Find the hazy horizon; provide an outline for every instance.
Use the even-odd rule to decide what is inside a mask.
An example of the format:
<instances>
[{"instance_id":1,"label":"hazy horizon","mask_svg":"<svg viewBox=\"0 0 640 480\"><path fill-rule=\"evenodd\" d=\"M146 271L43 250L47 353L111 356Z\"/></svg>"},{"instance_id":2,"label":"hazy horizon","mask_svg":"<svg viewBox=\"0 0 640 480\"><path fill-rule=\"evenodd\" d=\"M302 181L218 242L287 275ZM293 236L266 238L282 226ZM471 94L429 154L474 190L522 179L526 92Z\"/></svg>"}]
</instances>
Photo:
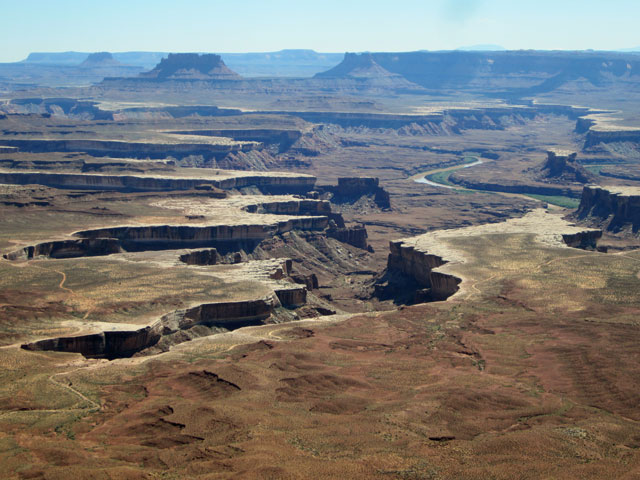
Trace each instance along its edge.
<instances>
[{"instance_id":1,"label":"hazy horizon","mask_svg":"<svg viewBox=\"0 0 640 480\"><path fill-rule=\"evenodd\" d=\"M612 0L608 2L568 0L561 2L547 0L515 2L504 0L435 0L428 2L413 0L395 3L357 0L350 2L326 0L322 6L289 0L275 0L269 3L247 0L230 4L217 1L192 0L178 3L165 0L112 1L107 4L64 0L53 2L35 0L28 3L14 3L4 7L0 39L4 48L0 49L0 62L22 61L32 52L133 52L190 52L253 53L303 49L324 53L379 51L455 50L465 46L496 45L509 50L622 50L640 47L640 37L635 24L640 12L640 3L627 0Z\"/></svg>"}]
</instances>

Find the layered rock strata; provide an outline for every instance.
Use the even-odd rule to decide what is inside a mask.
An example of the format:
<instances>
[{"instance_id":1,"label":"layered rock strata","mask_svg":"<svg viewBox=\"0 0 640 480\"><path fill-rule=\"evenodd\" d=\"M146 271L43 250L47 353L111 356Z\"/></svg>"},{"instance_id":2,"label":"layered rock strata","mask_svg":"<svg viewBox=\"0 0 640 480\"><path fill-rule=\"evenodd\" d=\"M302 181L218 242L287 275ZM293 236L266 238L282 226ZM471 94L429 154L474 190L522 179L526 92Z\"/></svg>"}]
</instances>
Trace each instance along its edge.
<instances>
[{"instance_id":1,"label":"layered rock strata","mask_svg":"<svg viewBox=\"0 0 640 480\"><path fill-rule=\"evenodd\" d=\"M541 167L539 177L544 180L558 181L578 183L588 183L593 181L595 176L585 169L581 164L577 162L577 152L571 152L551 150L547 152L548 158Z\"/></svg>"},{"instance_id":2,"label":"layered rock strata","mask_svg":"<svg viewBox=\"0 0 640 480\"><path fill-rule=\"evenodd\" d=\"M189 190L197 187L209 185L224 190L239 189L247 187L256 187L265 193L281 194L286 193L294 193L301 194L313 190L315 183L315 177L304 175L258 175L254 174L246 175L237 173L222 172L219 178L209 177L177 177L154 175L128 175L77 173L56 173L37 171L20 171L0 170L0 183L24 185L35 184L64 189L89 189L94 190L147 191Z\"/></svg>"},{"instance_id":3,"label":"layered rock strata","mask_svg":"<svg viewBox=\"0 0 640 480\"><path fill-rule=\"evenodd\" d=\"M251 250L264 239L293 230L314 231L322 231L328 227L328 218L323 216L291 218L276 224L232 225L209 225L197 226L175 225L133 226L114 227L76 232L74 236L89 239L102 239L106 238L117 239L124 250L131 251L146 250L213 247L225 255L228 251Z\"/></svg>"},{"instance_id":4,"label":"layered rock strata","mask_svg":"<svg viewBox=\"0 0 640 480\"><path fill-rule=\"evenodd\" d=\"M33 246L29 246L4 255L4 258L10 260L27 260L42 256L56 259L107 255L122 252L120 242L116 238L83 238L83 239L61 240L41 243Z\"/></svg>"},{"instance_id":5,"label":"layered rock strata","mask_svg":"<svg viewBox=\"0 0 640 480\"><path fill-rule=\"evenodd\" d=\"M575 214L577 219L590 221L601 226L609 231L629 230L636 235L640 227L640 187L622 187L587 185L583 190L580 204Z\"/></svg>"},{"instance_id":6,"label":"layered rock strata","mask_svg":"<svg viewBox=\"0 0 640 480\"><path fill-rule=\"evenodd\" d=\"M379 179L374 177L339 177L337 185L326 185L317 187L318 192L322 193L329 192L333 195L333 201L340 203L354 201L363 196L372 195L377 206L383 209L387 209L391 208L389 193L384 188L379 185Z\"/></svg>"},{"instance_id":7,"label":"layered rock strata","mask_svg":"<svg viewBox=\"0 0 640 480\"><path fill-rule=\"evenodd\" d=\"M536 241L555 248L575 247L585 249L597 249L597 241L603 232L573 225L558 215L549 213L542 209L537 209L520 218L512 219L502 222L448 230L439 230L416 237L391 242L388 260L386 280L389 284L379 283L379 290L383 293L385 288L398 293L398 287L394 289L392 283L400 284L400 288L411 287L415 289L415 298L420 301L445 300L466 286L462 281L466 272L465 263L475 260L464 258L464 248L455 247L461 240L465 243L473 244L473 237L497 235L532 235ZM403 278L412 280L402 284Z\"/></svg>"},{"instance_id":8,"label":"layered rock strata","mask_svg":"<svg viewBox=\"0 0 640 480\"><path fill-rule=\"evenodd\" d=\"M429 296L432 301L445 300L456 292L461 279L452 275L442 273L433 270L447 263L442 257L417 250L414 246L407 245L402 241L396 242L390 242L390 253L388 258L387 269L393 272L398 272L411 278L421 287L429 290Z\"/></svg>"},{"instance_id":9,"label":"layered rock strata","mask_svg":"<svg viewBox=\"0 0 640 480\"><path fill-rule=\"evenodd\" d=\"M332 226L326 230L326 235L331 238L333 238L343 243L346 243L360 249L367 249L368 245L367 238L368 238L366 228L363 226L347 227L341 228L336 226Z\"/></svg>"},{"instance_id":10,"label":"layered rock strata","mask_svg":"<svg viewBox=\"0 0 640 480\"><path fill-rule=\"evenodd\" d=\"M2 138L2 145L16 147L25 152L39 153L56 152L83 152L96 157L106 156L116 158L143 158L159 159L168 157L181 158L190 156L199 155L208 160L213 159L220 160L230 154L240 152L249 152L261 147L257 143L216 143L174 142L169 143L157 142L140 142L109 140L81 139L50 140L34 139L6 139Z\"/></svg>"},{"instance_id":11,"label":"layered rock strata","mask_svg":"<svg viewBox=\"0 0 640 480\"><path fill-rule=\"evenodd\" d=\"M604 129L598 129L592 128L588 130L583 148L588 149L593 147L601 143L612 143L625 142L640 143L640 129L617 127L618 128Z\"/></svg>"},{"instance_id":12,"label":"layered rock strata","mask_svg":"<svg viewBox=\"0 0 640 480\"><path fill-rule=\"evenodd\" d=\"M89 358L105 358L110 359L128 357L140 351L153 346L164 336L199 325L220 327L230 330L251 325L260 324L270 316L274 308L280 303L276 296L263 299L235 302L224 302L204 304L188 309L176 311L166 315L152 325L135 330L121 331L117 330L72 337L62 337L43 340L22 345L23 350L46 350L77 353ZM293 292L290 299L299 299ZM281 294L287 299L287 295L284 290Z\"/></svg>"}]
</instances>

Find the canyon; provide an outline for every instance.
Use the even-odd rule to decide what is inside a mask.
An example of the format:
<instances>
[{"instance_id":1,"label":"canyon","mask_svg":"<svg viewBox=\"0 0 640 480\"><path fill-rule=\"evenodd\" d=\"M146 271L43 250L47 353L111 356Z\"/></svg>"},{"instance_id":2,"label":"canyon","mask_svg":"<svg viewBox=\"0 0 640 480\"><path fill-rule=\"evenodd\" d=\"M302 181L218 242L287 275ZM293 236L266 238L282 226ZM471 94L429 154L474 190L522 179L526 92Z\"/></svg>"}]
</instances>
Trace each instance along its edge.
<instances>
[{"instance_id":1,"label":"canyon","mask_svg":"<svg viewBox=\"0 0 640 480\"><path fill-rule=\"evenodd\" d=\"M634 53L539 51L437 51L328 54L294 50L261 54L187 54L154 52L33 54L19 64L0 64L0 426L0 462L8 478L156 478L633 478L639 467L638 357L640 182L638 59Z\"/></svg>"}]
</instances>

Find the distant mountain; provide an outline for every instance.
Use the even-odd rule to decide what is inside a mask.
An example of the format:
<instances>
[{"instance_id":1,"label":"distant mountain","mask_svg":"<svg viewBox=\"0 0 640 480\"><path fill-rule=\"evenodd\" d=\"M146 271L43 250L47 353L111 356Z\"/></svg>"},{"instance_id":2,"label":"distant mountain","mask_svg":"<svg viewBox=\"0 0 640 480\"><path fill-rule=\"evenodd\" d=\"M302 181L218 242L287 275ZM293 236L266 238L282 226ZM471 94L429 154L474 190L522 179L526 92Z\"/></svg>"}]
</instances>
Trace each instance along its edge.
<instances>
[{"instance_id":1,"label":"distant mountain","mask_svg":"<svg viewBox=\"0 0 640 480\"><path fill-rule=\"evenodd\" d=\"M30 53L26 59L21 62L28 64L50 65L77 66L83 63L91 53L70 51L71 52L38 52ZM122 64L141 67L150 69L157 65L162 58L169 54L165 52L120 52L118 53L111 53L112 58L116 61Z\"/></svg>"},{"instance_id":2,"label":"distant mountain","mask_svg":"<svg viewBox=\"0 0 640 480\"><path fill-rule=\"evenodd\" d=\"M85 68L108 67L113 67L124 66L120 61L115 60L111 53L107 52L97 52L89 55L80 65L80 67Z\"/></svg>"},{"instance_id":3,"label":"distant mountain","mask_svg":"<svg viewBox=\"0 0 640 480\"><path fill-rule=\"evenodd\" d=\"M570 81L583 79L596 87L604 87L619 78L625 78L629 75L636 75L640 70L640 61L635 54L628 53L576 51L497 51L491 52L477 51L421 52L371 53L373 60L379 65L390 72L400 74L409 81L433 90L453 90L472 86L479 91L498 91L502 89L512 95L532 95L553 90Z\"/></svg>"},{"instance_id":4,"label":"distant mountain","mask_svg":"<svg viewBox=\"0 0 640 480\"><path fill-rule=\"evenodd\" d=\"M212 54L182 53L169 54L167 58L163 58L155 68L148 72L141 73L140 77L144 78L162 80L240 80L242 77L227 67L222 59L220 55Z\"/></svg>"},{"instance_id":5,"label":"distant mountain","mask_svg":"<svg viewBox=\"0 0 640 480\"><path fill-rule=\"evenodd\" d=\"M243 76L254 77L258 76L275 77L310 77L317 73L324 71L340 63L343 57L343 53L320 53L312 50L290 49L276 52L252 53L221 53L222 58L229 67Z\"/></svg>"},{"instance_id":6,"label":"distant mountain","mask_svg":"<svg viewBox=\"0 0 640 480\"><path fill-rule=\"evenodd\" d=\"M395 77L401 78L401 75L392 73L382 67L375 61L370 53L346 53L342 62L330 70L316 74L314 78L372 78Z\"/></svg>"},{"instance_id":7,"label":"distant mountain","mask_svg":"<svg viewBox=\"0 0 640 480\"><path fill-rule=\"evenodd\" d=\"M30 53L26 59L22 61L24 63L50 65L78 65L86 59L89 53L69 51L70 52L36 52Z\"/></svg>"},{"instance_id":8,"label":"distant mountain","mask_svg":"<svg viewBox=\"0 0 640 480\"><path fill-rule=\"evenodd\" d=\"M457 48L456 50L461 51L506 51L507 49L499 45L491 44L477 44L479 45L466 46Z\"/></svg>"},{"instance_id":9,"label":"distant mountain","mask_svg":"<svg viewBox=\"0 0 640 480\"><path fill-rule=\"evenodd\" d=\"M254 77L258 76L273 77L310 77L319 72L324 71L338 64L342 59L343 53L321 53L306 49L288 49L275 52L239 53L221 53L220 55L228 67L243 76ZM55 65L76 66L81 64L90 53L84 52L33 52L22 63L32 65ZM169 52L141 52L134 51L112 53L112 57L122 64L141 67L145 69L152 69L164 58L168 56Z\"/></svg>"}]
</instances>

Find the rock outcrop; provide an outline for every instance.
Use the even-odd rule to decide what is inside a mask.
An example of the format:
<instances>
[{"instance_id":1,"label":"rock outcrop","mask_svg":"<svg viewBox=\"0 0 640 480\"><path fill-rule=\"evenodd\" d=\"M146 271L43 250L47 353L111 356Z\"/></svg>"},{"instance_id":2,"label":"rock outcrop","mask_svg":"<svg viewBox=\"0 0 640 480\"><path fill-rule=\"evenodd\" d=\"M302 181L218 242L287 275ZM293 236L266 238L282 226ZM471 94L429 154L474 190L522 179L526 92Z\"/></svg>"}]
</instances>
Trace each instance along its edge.
<instances>
[{"instance_id":1,"label":"rock outcrop","mask_svg":"<svg viewBox=\"0 0 640 480\"><path fill-rule=\"evenodd\" d=\"M563 240L566 245L573 248L577 248L587 250L599 250L597 243L604 233L600 230L584 230L586 231L562 235Z\"/></svg>"},{"instance_id":2,"label":"rock outcrop","mask_svg":"<svg viewBox=\"0 0 640 480\"><path fill-rule=\"evenodd\" d=\"M97 52L88 55L86 59L78 66L81 68L110 67L119 66L123 66L123 64L117 60L113 58L112 54L108 52Z\"/></svg>"},{"instance_id":3,"label":"rock outcrop","mask_svg":"<svg viewBox=\"0 0 640 480\"><path fill-rule=\"evenodd\" d=\"M107 255L121 252L121 245L117 238L84 238L80 239L64 240L41 243L34 246L29 246L19 250L3 255L4 258L10 260L27 260L42 256L50 258L74 258L78 257Z\"/></svg>"},{"instance_id":4,"label":"rock outcrop","mask_svg":"<svg viewBox=\"0 0 640 480\"><path fill-rule=\"evenodd\" d=\"M317 190L321 193L329 192L333 195L332 200L336 203L351 203L364 196L372 196L374 201L379 208L386 209L391 208L389 193L384 188L379 185L379 179L374 177L340 177L338 180L338 185L330 185L318 186Z\"/></svg>"},{"instance_id":5,"label":"rock outcrop","mask_svg":"<svg viewBox=\"0 0 640 480\"><path fill-rule=\"evenodd\" d=\"M376 286L376 294L382 298L389 297L397 299L402 303L406 302L410 303L445 300L458 291L461 279L453 275L436 271L437 268L447 263L442 257L423 252L410 245L406 245L404 241L390 242L390 252L387 263L387 271L381 282Z\"/></svg>"},{"instance_id":6,"label":"rock outcrop","mask_svg":"<svg viewBox=\"0 0 640 480\"><path fill-rule=\"evenodd\" d=\"M173 225L126 226L97 229L77 232L73 235L86 239L117 239L125 251L157 250L212 247L222 254L241 250L252 251L259 243L267 238L293 230L310 231L324 231L328 226L329 219L324 216L311 216L307 217L291 218L274 224L234 225L205 225L199 226Z\"/></svg>"},{"instance_id":7,"label":"rock outcrop","mask_svg":"<svg viewBox=\"0 0 640 480\"><path fill-rule=\"evenodd\" d=\"M640 144L640 129L628 128L620 128L600 129L591 128L587 133L583 148L586 150L596 146L601 143L610 143L629 142L637 144Z\"/></svg>"},{"instance_id":8,"label":"rock outcrop","mask_svg":"<svg viewBox=\"0 0 640 480\"><path fill-rule=\"evenodd\" d=\"M220 263L220 256L215 248L210 249L194 251L180 255L179 260L189 265L214 265Z\"/></svg>"},{"instance_id":9,"label":"rock outcrop","mask_svg":"<svg viewBox=\"0 0 640 480\"><path fill-rule=\"evenodd\" d=\"M242 77L227 67L222 59L219 55L211 54L183 53L170 53L167 58L163 58L155 68L148 72L140 74L141 78L160 81L169 80L240 80Z\"/></svg>"},{"instance_id":10,"label":"rock outcrop","mask_svg":"<svg viewBox=\"0 0 640 480\"><path fill-rule=\"evenodd\" d=\"M367 236L367 232L365 226L344 227L330 226L326 231L326 235L339 241L356 247L362 249L368 249Z\"/></svg>"},{"instance_id":11,"label":"rock outcrop","mask_svg":"<svg viewBox=\"0 0 640 480\"><path fill-rule=\"evenodd\" d=\"M89 358L104 358L111 359L129 357L140 351L153 346L163 337L182 330L187 330L198 325L223 328L231 330L245 326L259 324L269 318L274 308L281 304L275 295L270 297L256 300L202 304L192 308L176 311L166 315L153 324L136 330L121 331L117 330L79 336L48 339L22 345L22 349L38 351L46 350L77 353ZM289 295L284 290L280 293L285 300L296 301L306 297L306 289L304 295L298 292L299 288Z\"/></svg>"},{"instance_id":12,"label":"rock outcrop","mask_svg":"<svg viewBox=\"0 0 640 480\"><path fill-rule=\"evenodd\" d=\"M595 225L612 232L619 232L624 231L636 235L640 227L640 188L634 187L604 187L593 185L586 185L583 190L580 204L575 214L576 219L585 221L591 225Z\"/></svg>"},{"instance_id":13,"label":"rock outcrop","mask_svg":"<svg viewBox=\"0 0 640 480\"><path fill-rule=\"evenodd\" d=\"M162 159L170 157L181 159L191 156L201 156L206 160L222 160L229 155L252 151L261 147L254 143L218 143L196 142L130 142L115 140L77 139L52 140L34 139L4 139L0 140L4 146L18 147L21 151L36 153L59 152L84 152L96 157Z\"/></svg>"},{"instance_id":14,"label":"rock outcrop","mask_svg":"<svg viewBox=\"0 0 640 480\"><path fill-rule=\"evenodd\" d=\"M1 170L0 175L0 183L24 185L30 185L35 184L58 188L70 189L113 190L133 192L138 191L157 191L188 190L207 185L224 190L239 189L247 187L256 187L264 193L284 194L289 193L301 194L313 190L315 183L315 177L304 175L280 175L276 174L254 175L221 175L217 178L211 176L185 178L156 175L130 175L79 173L57 173L38 171L19 171Z\"/></svg>"},{"instance_id":15,"label":"rock outcrop","mask_svg":"<svg viewBox=\"0 0 640 480\"><path fill-rule=\"evenodd\" d=\"M542 180L557 182L578 183L589 183L594 181L595 176L585 169L581 164L577 162L577 152L554 151L547 151L548 158L541 167L538 177Z\"/></svg>"}]
</instances>

